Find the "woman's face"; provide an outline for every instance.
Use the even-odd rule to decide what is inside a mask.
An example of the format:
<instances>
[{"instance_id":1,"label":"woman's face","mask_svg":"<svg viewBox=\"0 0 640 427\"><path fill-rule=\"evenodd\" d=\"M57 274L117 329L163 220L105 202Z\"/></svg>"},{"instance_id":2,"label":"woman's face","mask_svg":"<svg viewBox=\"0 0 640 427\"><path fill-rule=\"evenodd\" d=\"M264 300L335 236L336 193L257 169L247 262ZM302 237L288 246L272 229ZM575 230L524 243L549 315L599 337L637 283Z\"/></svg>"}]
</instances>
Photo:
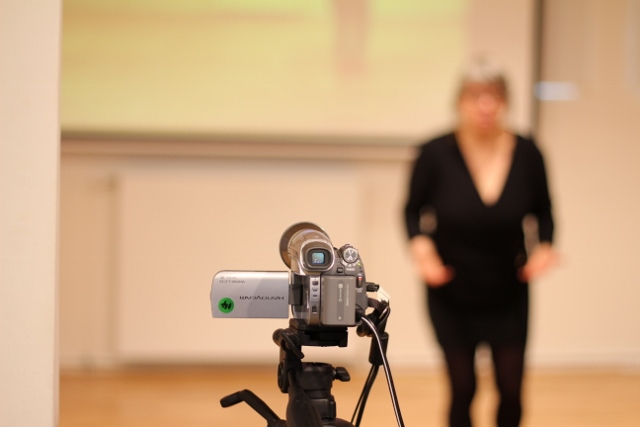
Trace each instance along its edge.
<instances>
[{"instance_id":1,"label":"woman's face","mask_svg":"<svg viewBox=\"0 0 640 427\"><path fill-rule=\"evenodd\" d=\"M494 84L478 83L466 83L460 95L458 106L459 117L462 125L479 132L489 132L501 128L504 114L506 110L506 101L503 93L500 87Z\"/></svg>"}]
</instances>

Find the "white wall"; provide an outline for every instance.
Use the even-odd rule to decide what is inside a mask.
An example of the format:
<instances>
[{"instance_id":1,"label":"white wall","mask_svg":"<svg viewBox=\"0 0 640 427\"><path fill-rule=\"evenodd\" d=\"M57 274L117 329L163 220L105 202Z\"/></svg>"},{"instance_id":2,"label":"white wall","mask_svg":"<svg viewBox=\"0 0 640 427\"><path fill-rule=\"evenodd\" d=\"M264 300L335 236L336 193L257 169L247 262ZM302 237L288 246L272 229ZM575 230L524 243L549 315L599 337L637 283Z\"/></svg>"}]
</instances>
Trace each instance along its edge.
<instances>
[{"instance_id":1,"label":"white wall","mask_svg":"<svg viewBox=\"0 0 640 427\"><path fill-rule=\"evenodd\" d=\"M58 92L61 1L54 0L27 1L1 0L0 6L0 326L0 425L8 427L19 426L53 426L57 424L58 376L56 353L56 275L59 136L58 115Z\"/></svg>"},{"instance_id":2,"label":"white wall","mask_svg":"<svg viewBox=\"0 0 640 427\"><path fill-rule=\"evenodd\" d=\"M583 1L556 0L545 2L546 15L543 64L543 80L572 84L571 99L543 101L541 105L539 139L548 157L558 223L558 245L564 256L560 268L537 288L532 347L540 349L536 356L539 361L596 364L637 364L640 360L640 335L637 330L640 320L637 304L640 299L640 289L635 269L640 263L640 226L637 219L640 208L640 146L637 139L640 134L640 90L638 65L640 58L640 2L636 0L587 0Z\"/></svg>"},{"instance_id":3,"label":"white wall","mask_svg":"<svg viewBox=\"0 0 640 427\"><path fill-rule=\"evenodd\" d=\"M130 155L132 146L145 152L144 143L128 142L126 152L118 156L103 155L114 143L95 141L63 142L61 185L61 362L66 366L136 362L226 362L270 363L277 359L277 348L270 339L274 329L287 326L286 320L223 320L211 318L208 295L213 274L222 269L286 270L278 251L279 238L288 226L298 221L314 221L326 229L336 246L349 242L361 250L369 280L382 284L393 297L394 314L390 330L395 344L391 351L403 364L435 359L434 348L428 345L430 333L425 322L420 286L416 283L407 257L401 214L407 170L414 151L410 148L390 147L335 146L303 144L296 155L286 144L263 147L270 155L260 159L260 153L244 146L232 157L225 156L223 146L214 154L216 142L202 143L199 156L162 155L150 144L146 155ZM354 336L347 349L326 350L330 359L354 362L358 357L366 361L368 341ZM183 144L175 142L178 152Z\"/></svg>"}]
</instances>

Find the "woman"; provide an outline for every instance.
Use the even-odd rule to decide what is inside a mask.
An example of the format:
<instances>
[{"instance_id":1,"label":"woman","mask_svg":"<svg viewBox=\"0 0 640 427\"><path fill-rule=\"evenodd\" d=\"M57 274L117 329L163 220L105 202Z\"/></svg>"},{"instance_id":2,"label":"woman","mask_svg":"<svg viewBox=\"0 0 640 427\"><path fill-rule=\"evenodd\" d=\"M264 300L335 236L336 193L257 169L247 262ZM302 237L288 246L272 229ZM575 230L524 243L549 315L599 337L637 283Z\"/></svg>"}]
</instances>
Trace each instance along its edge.
<instances>
[{"instance_id":1,"label":"woman","mask_svg":"<svg viewBox=\"0 0 640 427\"><path fill-rule=\"evenodd\" d=\"M507 86L503 75L481 64L470 71L463 79L457 100L458 124L456 130L422 145L414 166L405 215L411 250L419 275L427 285L429 315L446 362L451 389L449 421L451 427L471 426L470 407L476 388L474 357L477 346L486 343L491 350L500 400L496 423L500 427L518 426L522 415L521 393L528 320L528 281L537 277L553 263L555 256L551 244L554 228L543 158L532 141L512 133L502 124L507 108ZM523 230L524 217L531 214L537 217L539 240L527 255Z\"/></svg>"}]
</instances>

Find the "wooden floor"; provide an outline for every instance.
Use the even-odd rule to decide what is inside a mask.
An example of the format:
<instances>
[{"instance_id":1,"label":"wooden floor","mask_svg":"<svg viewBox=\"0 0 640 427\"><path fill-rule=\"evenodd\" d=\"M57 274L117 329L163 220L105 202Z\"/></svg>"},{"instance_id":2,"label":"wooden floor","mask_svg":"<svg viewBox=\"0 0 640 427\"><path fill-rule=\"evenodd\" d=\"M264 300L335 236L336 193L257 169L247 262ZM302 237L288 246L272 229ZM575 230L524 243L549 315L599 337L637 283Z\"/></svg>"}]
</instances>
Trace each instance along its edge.
<instances>
[{"instance_id":1,"label":"wooden floor","mask_svg":"<svg viewBox=\"0 0 640 427\"><path fill-rule=\"evenodd\" d=\"M218 404L221 397L246 388L251 390L268 403L275 412L284 417L286 398L277 388L275 366L267 368L260 367L176 368L167 369L153 368L82 372L63 371L61 375L60 402L60 427L172 427L265 426L266 422L244 403L224 409ZM609 371L598 372L532 372L527 376L524 427L640 427L640 372ZM432 371L393 370L393 375L405 424L409 427L445 426L443 414L446 403L446 387L442 374ZM394 427L396 422L382 369L369 399L362 427ZM495 404L495 396L490 374L485 372L480 379L478 395L474 403L475 427L496 426L492 421ZM348 383L335 382L332 391L337 401L339 417L349 420L363 384L366 372L352 372L352 381Z\"/></svg>"}]
</instances>

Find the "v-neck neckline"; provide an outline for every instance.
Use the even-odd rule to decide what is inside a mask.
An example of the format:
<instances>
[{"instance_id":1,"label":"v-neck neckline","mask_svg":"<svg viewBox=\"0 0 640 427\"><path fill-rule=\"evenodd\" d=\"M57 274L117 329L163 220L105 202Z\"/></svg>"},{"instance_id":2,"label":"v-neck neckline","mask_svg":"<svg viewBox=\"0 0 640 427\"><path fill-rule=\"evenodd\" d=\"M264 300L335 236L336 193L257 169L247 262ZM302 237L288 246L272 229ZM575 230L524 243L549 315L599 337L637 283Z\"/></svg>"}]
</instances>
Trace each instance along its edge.
<instances>
[{"instance_id":1,"label":"v-neck neckline","mask_svg":"<svg viewBox=\"0 0 640 427\"><path fill-rule=\"evenodd\" d=\"M511 153L510 163L508 169L508 170L498 196L493 203L486 203L482 197L476 182L472 174L468 164L461 149L460 142L456 133L452 134L455 149L461 161L472 189L481 205L486 209L491 209L497 206L503 198L508 184L513 173L516 153L518 149L519 143L517 135L513 135L514 141L514 146Z\"/></svg>"}]
</instances>

